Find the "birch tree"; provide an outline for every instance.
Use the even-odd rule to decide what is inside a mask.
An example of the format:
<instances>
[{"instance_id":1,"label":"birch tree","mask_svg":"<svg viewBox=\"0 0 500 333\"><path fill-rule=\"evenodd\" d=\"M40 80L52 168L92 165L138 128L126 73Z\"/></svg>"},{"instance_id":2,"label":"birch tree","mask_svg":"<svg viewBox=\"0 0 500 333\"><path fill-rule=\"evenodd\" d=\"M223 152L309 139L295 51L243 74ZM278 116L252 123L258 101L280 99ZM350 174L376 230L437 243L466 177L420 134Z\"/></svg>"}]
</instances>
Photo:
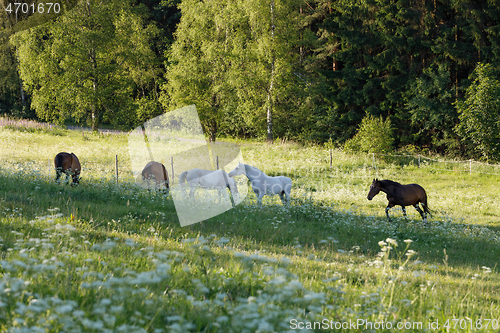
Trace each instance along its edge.
<instances>
[{"instance_id":1,"label":"birch tree","mask_svg":"<svg viewBox=\"0 0 500 333\"><path fill-rule=\"evenodd\" d=\"M168 109L189 104L196 104L203 125L209 134L210 138L214 141L221 128L234 132L239 127L249 132L255 135L264 134L271 142L273 138L273 115L275 111L277 90L282 89L280 99L290 98L290 90L283 89L290 80L292 69L293 48L296 42L293 11L296 9L292 1L268 0L239 1L219 0L202 1L196 0L184 0L180 6L182 14L180 23L176 32L176 39L169 54L170 65L167 72L167 84L164 89L163 103Z\"/></svg>"}]
</instances>

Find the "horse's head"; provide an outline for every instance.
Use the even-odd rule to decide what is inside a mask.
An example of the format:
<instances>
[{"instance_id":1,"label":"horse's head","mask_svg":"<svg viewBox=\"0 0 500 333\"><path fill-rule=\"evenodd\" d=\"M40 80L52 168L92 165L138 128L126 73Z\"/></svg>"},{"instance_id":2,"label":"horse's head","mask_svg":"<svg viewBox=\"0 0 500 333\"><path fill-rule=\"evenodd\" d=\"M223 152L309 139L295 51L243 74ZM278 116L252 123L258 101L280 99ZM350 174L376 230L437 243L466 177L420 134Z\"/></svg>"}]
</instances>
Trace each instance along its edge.
<instances>
[{"instance_id":1,"label":"horse's head","mask_svg":"<svg viewBox=\"0 0 500 333\"><path fill-rule=\"evenodd\" d=\"M379 180L377 179L373 179L373 181L371 185L370 186L370 190L367 197L368 200L372 200L374 196L378 194L379 193L381 189L381 185Z\"/></svg>"},{"instance_id":2,"label":"horse's head","mask_svg":"<svg viewBox=\"0 0 500 333\"><path fill-rule=\"evenodd\" d=\"M246 173L245 169L245 165L240 162L239 162L238 166L237 166L230 172L229 172L228 176L231 177L238 175L244 174Z\"/></svg>"}]
</instances>

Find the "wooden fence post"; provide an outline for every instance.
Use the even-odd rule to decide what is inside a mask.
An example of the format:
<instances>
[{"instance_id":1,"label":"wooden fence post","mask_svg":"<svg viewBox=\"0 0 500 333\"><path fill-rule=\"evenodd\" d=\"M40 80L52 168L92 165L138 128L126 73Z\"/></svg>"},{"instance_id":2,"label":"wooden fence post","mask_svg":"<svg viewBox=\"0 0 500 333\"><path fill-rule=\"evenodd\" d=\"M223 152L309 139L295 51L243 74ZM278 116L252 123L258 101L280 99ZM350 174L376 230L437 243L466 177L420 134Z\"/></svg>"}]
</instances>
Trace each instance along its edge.
<instances>
[{"instance_id":1,"label":"wooden fence post","mask_svg":"<svg viewBox=\"0 0 500 333\"><path fill-rule=\"evenodd\" d=\"M172 180L171 183L173 183L174 177L174 168L173 155L171 158L171 172L172 170L171 176Z\"/></svg>"},{"instance_id":2,"label":"wooden fence post","mask_svg":"<svg viewBox=\"0 0 500 333\"><path fill-rule=\"evenodd\" d=\"M330 157L330 172L332 168L332 150L330 147L329 151Z\"/></svg>"},{"instance_id":3,"label":"wooden fence post","mask_svg":"<svg viewBox=\"0 0 500 333\"><path fill-rule=\"evenodd\" d=\"M219 158L220 157L216 156L216 170L219 170Z\"/></svg>"},{"instance_id":4,"label":"wooden fence post","mask_svg":"<svg viewBox=\"0 0 500 333\"><path fill-rule=\"evenodd\" d=\"M115 170L116 184L118 184L118 155L115 155Z\"/></svg>"}]
</instances>

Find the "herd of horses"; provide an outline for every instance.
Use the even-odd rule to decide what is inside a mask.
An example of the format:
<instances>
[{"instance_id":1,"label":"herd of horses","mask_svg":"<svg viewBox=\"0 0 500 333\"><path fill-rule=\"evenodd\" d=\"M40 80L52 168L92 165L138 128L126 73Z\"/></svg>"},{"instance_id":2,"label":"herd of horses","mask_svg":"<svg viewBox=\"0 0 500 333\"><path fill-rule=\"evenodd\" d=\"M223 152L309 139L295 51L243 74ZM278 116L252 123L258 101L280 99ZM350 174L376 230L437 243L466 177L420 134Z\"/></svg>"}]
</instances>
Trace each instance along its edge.
<instances>
[{"instance_id":1,"label":"herd of horses","mask_svg":"<svg viewBox=\"0 0 500 333\"><path fill-rule=\"evenodd\" d=\"M197 187L208 189L217 189L220 196L227 187L233 195L238 193L237 184L233 177L239 175L246 175L257 198L258 205L262 207L262 200L265 195L279 195L283 205L289 204L292 185L292 180L288 177L282 176L270 177L256 167L240 163L229 174L222 170L215 171L199 169L193 169L182 172L179 176L179 183L182 190L187 184L190 188L190 197L194 197L194 193ZM394 181L373 179L367 198L371 200L380 192L386 193L388 202L385 212L388 219L391 220L388 211L393 207L397 205L402 207L403 214L406 219L406 206L413 206L419 213L426 224L427 216L430 212L427 202L427 196L424 188L417 184L403 185ZM56 181L58 182L62 174L66 174L68 178L72 178L72 186L79 184L81 169L80 163L76 155L72 153L61 152L56 155L54 161L56 172ZM165 187L164 191L169 191L169 180L167 170L163 164L155 161L147 162L141 173L143 181L154 181L156 190Z\"/></svg>"}]
</instances>

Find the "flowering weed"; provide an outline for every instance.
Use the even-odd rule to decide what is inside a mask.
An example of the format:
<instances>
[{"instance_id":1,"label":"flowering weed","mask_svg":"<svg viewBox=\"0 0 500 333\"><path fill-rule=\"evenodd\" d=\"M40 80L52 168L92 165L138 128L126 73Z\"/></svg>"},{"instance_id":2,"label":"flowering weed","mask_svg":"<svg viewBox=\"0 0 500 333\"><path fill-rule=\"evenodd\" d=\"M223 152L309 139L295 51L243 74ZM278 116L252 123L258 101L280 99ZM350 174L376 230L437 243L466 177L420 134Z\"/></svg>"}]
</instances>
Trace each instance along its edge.
<instances>
[{"instance_id":1,"label":"flowering weed","mask_svg":"<svg viewBox=\"0 0 500 333\"><path fill-rule=\"evenodd\" d=\"M83 147L81 153L89 161L86 178L76 187L57 185L47 171L47 156L63 148L59 142L49 143L44 135L0 130L0 141L14 146L22 141L27 150L41 148L41 157L30 160L2 147L0 171L0 330L8 332L294 332L292 323L304 322L304 331L324 331L313 324L324 320L345 323L359 319L397 323L440 321L444 319L499 319L498 297L500 244L496 212L490 221L482 210L476 221L471 221L469 207L498 209L498 201L485 189L485 206L477 206L474 200L465 199L465 207L445 213L446 196L458 201L466 197L465 192L447 193L448 177L430 187L438 214L424 227L417 217L388 223L383 215L384 203L366 201L366 190L373 172L367 162L335 150L335 167L331 173L319 147L276 146L266 150L244 147L245 159L270 175L287 174L294 178L293 201L289 208L269 199L260 210L250 196L241 204L223 214L198 224L180 228L171 198L164 194L146 192L125 176L117 183L111 175L113 158L103 153L112 148L121 153L121 137L88 137L94 148ZM391 165L377 171L392 177L402 172ZM81 137L70 134L67 142L72 148L79 147ZM407 168L404 177L423 177L423 171ZM478 183L472 186L483 188L490 186Z\"/></svg>"}]
</instances>

